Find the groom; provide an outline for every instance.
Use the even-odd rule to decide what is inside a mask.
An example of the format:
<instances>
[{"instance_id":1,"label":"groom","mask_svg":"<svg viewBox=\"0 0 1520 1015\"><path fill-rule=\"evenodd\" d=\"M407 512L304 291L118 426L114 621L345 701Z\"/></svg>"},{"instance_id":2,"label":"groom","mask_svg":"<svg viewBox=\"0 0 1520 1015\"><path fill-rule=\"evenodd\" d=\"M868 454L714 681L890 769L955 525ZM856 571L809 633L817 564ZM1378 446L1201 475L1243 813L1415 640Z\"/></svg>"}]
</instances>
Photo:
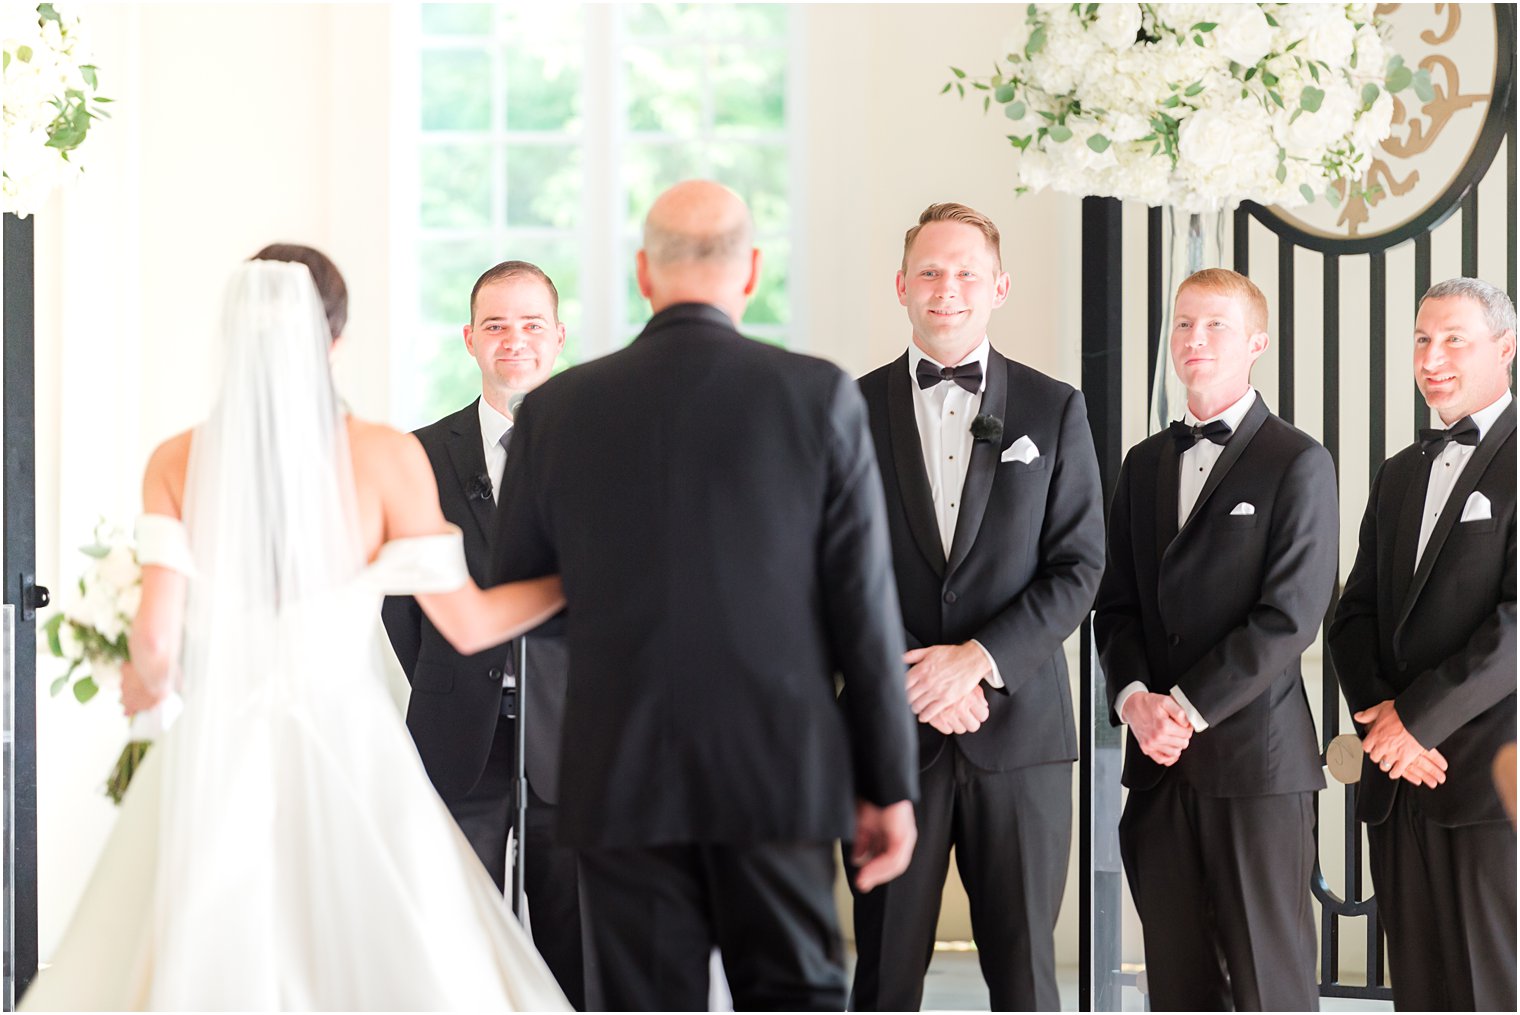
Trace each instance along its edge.
<instances>
[{"instance_id":1,"label":"groom","mask_svg":"<svg viewBox=\"0 0 1520 1015\"><path fill-rule=\"evenodd\" d=\"M468 657L457 654L410 597L388 597L382 610L387 633L413 689L406 720L430 779L499 889L505 884L507 838L516 812L513 779L517 708L516 647L502 646ZM545 272L525 261L506 261L486 271L475 284L470 301L471 323L463 328L464 345L480 368L482 395L475 402L416 432L434 468L443 513L463 531L467 564L475 581L484 586L494 537L496 508L514 430L513 401L545 381L565 342L565 326L557 320L558 293ZM574 1007L585 1007L575 853L558 845L553 830L559 780L558 743L563 710L566 657L561 620L556 617L527 637L528 691L526 760L529 797L525 832L526 884L534 942Z\"/></svg>"}]
</instances>

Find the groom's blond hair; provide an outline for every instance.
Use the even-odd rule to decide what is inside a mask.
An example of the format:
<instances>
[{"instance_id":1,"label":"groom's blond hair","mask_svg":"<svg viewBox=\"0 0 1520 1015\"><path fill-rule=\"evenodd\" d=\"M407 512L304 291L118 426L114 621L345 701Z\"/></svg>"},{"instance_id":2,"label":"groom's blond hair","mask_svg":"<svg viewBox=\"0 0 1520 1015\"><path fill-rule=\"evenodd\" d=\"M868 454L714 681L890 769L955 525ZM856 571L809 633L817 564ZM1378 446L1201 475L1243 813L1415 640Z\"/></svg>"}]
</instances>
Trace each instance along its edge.
<instances>
[{"instance_id":1,"label":"groom's blond hair","mask_svg":"<svg viewBox=\"0 0 1520 1015\"><path fill-rule=\"evenodd\" d=\"M1000 233L996 225L985 215L965 205L952 202L932 204L921 213L917 224L905 232L902 267L906 271L906 259L916 238L923 227L932 222L955 222L972 226L982 233L994 258L997 269L1001 273Z\"/></svg>"},{"instance_id":2,"label":"groom's blond hair","mask_svg":"<svg viewBox=\"0 0 1520 1015\"><path fill-rule=\"evenodd\" d=\"M1189 276L1178 286L1177 297L1186 289L1193 288L1222 295L1240 301L1245 311L1245 322L1252 333L1268 331L1269 313L1267 300L1261 290L1245 275L1223 268L1205 268Z\"/></svg>"}]
</instances>

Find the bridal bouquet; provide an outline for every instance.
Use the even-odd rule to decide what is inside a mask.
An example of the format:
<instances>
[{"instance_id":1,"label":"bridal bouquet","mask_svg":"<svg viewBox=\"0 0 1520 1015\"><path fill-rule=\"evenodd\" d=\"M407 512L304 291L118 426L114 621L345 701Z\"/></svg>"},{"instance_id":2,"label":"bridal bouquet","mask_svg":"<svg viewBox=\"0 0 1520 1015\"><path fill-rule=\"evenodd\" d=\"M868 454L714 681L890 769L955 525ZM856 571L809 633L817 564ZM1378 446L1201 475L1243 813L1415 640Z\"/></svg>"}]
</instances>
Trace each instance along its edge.
<instances>
[{"instance_id":1,"label":"bridal bouquet","mask_svg":"<svg viewBox=\"0 0 1520 1015\"><path fill-rule=\"evenodd\" d=\"M0 179L0 210L25 217L41 204L56 185L77 175L81 167L69 155L83 143L93 119L107 117L102 105L111 101L96 94L97 76L81 41L78 18L58 11L52 3L36 4L10 2L0 5L0 63L3 67L3 114L0 118L0 147L4 153Z\"/></svg>"},{"instance_id":2,"label":"bridal bouquet","mask_svg":"<svg viewBox=\"0 0 1520 1015\"><path fill-rule=\"evenodd\" d=\"M990 79L969 78L960 68L945 88L985 90L984 110L996 100L1012 127L1008 139L1020 153L1016 169L1020 191L1048 188L1083 196L1109 196L1193 212L1221 210L1245 199L1286 206L1304 205L1322 195L1334 204L1367 171L1371 148L1390 134L1394 93L1411 87L1427 101L1432 95L1428 71L1412 71L1386 45L1372 4L1028 4Z\"/></svg>"},{"instance_id":3,"label":"bridal bouquet","mask_svg":"<svg viewBox=\"0 0 1520 1015\"><path fill-rule=\"evenodd\" d=\"M141 571L132 542L124 532L101 521L95 528L92 544L80 548L89 561L75 588L66 593L61 610L39 628L52 655L67 662L67 670L50 684L50 695L57 696L67 687L81 704L91 701L105 685L119 684L122 665L129 660L128 633L141 599ZM152 741L165 730L179 710L178 699L173 697L157 708L132 718L128 741L106 781L106 793L118 805Z\"/></svg>"}]
</instances>

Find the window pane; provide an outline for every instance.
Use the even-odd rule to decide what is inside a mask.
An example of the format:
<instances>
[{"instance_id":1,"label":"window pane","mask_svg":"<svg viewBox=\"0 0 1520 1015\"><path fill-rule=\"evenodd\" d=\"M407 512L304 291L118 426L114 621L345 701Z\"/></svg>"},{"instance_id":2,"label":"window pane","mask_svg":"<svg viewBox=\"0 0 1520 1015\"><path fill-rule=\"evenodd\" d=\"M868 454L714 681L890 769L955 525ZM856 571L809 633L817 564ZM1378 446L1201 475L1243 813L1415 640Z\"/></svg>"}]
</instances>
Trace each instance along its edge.
<instances>
[{"instance_id":1,"label":"window pane","mask_svg":"<svg viewBox=\"0 0 1520 1015\"><path fill-rule=\"evenodd\" d=\"M786 33L789 7L784 4L714 4L706 8L707 18L706 31L709 38L744 39L748 40L770 37L784 37Z\"/></svg>"},{"instance_id":2,"label":"window pane","mask_svg":"<svg viewBox=\"0 0 1520 1015\"><path fill-rule=\"evenodd\" d=\"M519 58L532 48L545 42L573 42L580 39L582 32L581 4L538 2L517 2L496 5L501 11L501 37L508 41L511 57Z\"/></svg>"},{"instance_id":3,"label":"window pane","mask_svg":"<svg viewBox=\"0 0 1520 1015\"><path fill-rule=\"evenodd\" d=\"M760 281L755 295L748 306L743 320L745 324L785 324L789 322L789 306L788 285L790 246L786 239L779 237L761 237L756 242L762 252L762 259Z\"/></svg>"},{"instance_id":4,"label":"window pane","mask_svg":"<svg viewBox=\"0 0 1520 1015\"><path fill-rule=\"evenodd\" d=\"M713 64L713 82L714 128L720 134L726 129L781 130L785 127L786 52L781 49L719 48Z\"/></svg>"},{"instance_id":5,"label":"window pane","mask_svg":"<svg viewBox=\"0 0 1520 1015\"><path fill-rule=\"evenodd\" d=\"M631 132L650 131L688 135L696 133L701 126L702 50L698 45L683 45L660 49L638 46L625 47L625 59L629 100L627 124Z\"/></svg>"},{"instance_id":6,"label":"window pane","mask_svg":"<svg viewBox=\"0 0 1520 1015\"><path fill-rule=\"evenodd\" d=\"M490 170L490 150L487 144L435 144L423 144L420 150L420 181L421 187L420 222L425 227L464 228L489 226L491 217Z\"/></svg>"},{"instance_id":7,"label":"window pane","mask_svg":"<svg viewBox=\"0 0 1520 1015\"><path fill-rule=\"evenodd\" d=\"M523 144L506 147L507 178L507 222L509 226L544 226L573 229L579 219L582 183L582 152L579 145L554 145Z\"/></svg>"},{"instance_id":8,"label":"window pane","mask_svg":"<svg viewBox=\"0 0 1520 1015\"><path fill-rule=\"evenodd\" d=\"M571 131L579 128L581 119L581 56L579 50L570 46L537 48L531 51L519 45L509 45L505 57L507 77L506 128L515 131Z\"/></svg>"},{"instance_id":9,"label":"window pane","mask_svg":"<svg viewBox=\"0 0 1520 1015\"><path fill-rule=\"evenodd\" d=\"M422 419L426 421L436 420L461 408L481 394L481 380L478 365L465 348L460 331L447 332L440 329L419 339L417 348L424 393L421 402Z\"/></svg>"},{"instance_id":10,"label":"window pane","mask_svg":"<svg viewBox=\"0 0 1520 1015\"><path fill-rule=\"evenodd\" d=\"M429 35L488 35L491 30L492 11L490 6L460 3L422 4L421 15L421 24L423 32Z\"/></svg>"},{"instance_id":11,"label":"window pane","mask_svg":"<svg viewBox=\"0 0 1520 1015\"><path fill-rule=\"evenodd\" d=\"M787 148L783 145L729 143L712 145L708 152L713 176L739 194L748 203L758 232L784 231L789 227L787 178L788 174Z\"/></svg>"},{"instance_id":12,"label":"window pane","mask_svg":"<svg viewBox=\"0 0 1520 1015\"><path fill-rule=\"evenodd\" d=\"M488 235L461 239L434 239L422 241L419 254L420 308L422 319L428 324L461 326L468 322L469 295L477 278L488 268L502 259L495 256L494 246Z\"/></svg>"},{"instance_id":13,"label":"window pane","mask_svg":"<svg viewBox=\"0 0 1520 1015\"><path fill-rule=\"evenodd\" d=\"M490 58L484 51L471 49L449 49L423 51L421 62L421 124L423 130L487 130L491 127Z\"/></svg>"},{"instance_id":14,"label":"window pane","mask_svg":"<svg viewBox=\"0 0 1520 1015\"><path fill-rule=\"evenodd\" d=\"M702 5L671 3L642 3L629 5L623 9L628 34L636 36L665 36L675 34L691 35L701 31L704 12Z\"/></svg>"},{"instance_id":15,"label":"window pane","mask_svg":"<svg viewBox=\"0 0 1520 1015\"><path fill-rule=\"evenodd\" d=\"M697 146L689 143L649 143L630 143L625 150L625 163L623 176L627 189L626 230L636 234L642 230L643 220L655 198L672 184L703 172Z\"/></svg>"}]
</instances>

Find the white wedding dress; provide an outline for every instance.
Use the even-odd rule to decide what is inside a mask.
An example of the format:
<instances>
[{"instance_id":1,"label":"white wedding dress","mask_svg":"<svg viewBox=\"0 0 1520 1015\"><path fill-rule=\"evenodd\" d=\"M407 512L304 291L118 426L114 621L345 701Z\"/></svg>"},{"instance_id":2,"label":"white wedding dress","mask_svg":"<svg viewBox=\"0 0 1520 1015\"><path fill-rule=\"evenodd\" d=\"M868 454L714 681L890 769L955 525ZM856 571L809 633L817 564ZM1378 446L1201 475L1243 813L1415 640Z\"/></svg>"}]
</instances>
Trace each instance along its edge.
<instances>
[{"instance_id":1,"label":"white wedding dress","mask_svg":"<svg viewBox=\"0 0 1520 1015\"><path fill-rule=\"evenodd\" d=\"M148 514L139 525L139 559L187 576L179 680L185 711L136 774L104 852L52 962L31 985L21 1007L39 1010L567 1010L563 994L434 791L386 686L377 626L384 594L452 591L469 580L459 532L387 541L368 564L359 545L346 422L328 373L326 320L309 274L299 265L254 261L236 271L226 302L226 374L215 410L193 436L183 498L184 521Z\"/></svg>"}]
</instances>

